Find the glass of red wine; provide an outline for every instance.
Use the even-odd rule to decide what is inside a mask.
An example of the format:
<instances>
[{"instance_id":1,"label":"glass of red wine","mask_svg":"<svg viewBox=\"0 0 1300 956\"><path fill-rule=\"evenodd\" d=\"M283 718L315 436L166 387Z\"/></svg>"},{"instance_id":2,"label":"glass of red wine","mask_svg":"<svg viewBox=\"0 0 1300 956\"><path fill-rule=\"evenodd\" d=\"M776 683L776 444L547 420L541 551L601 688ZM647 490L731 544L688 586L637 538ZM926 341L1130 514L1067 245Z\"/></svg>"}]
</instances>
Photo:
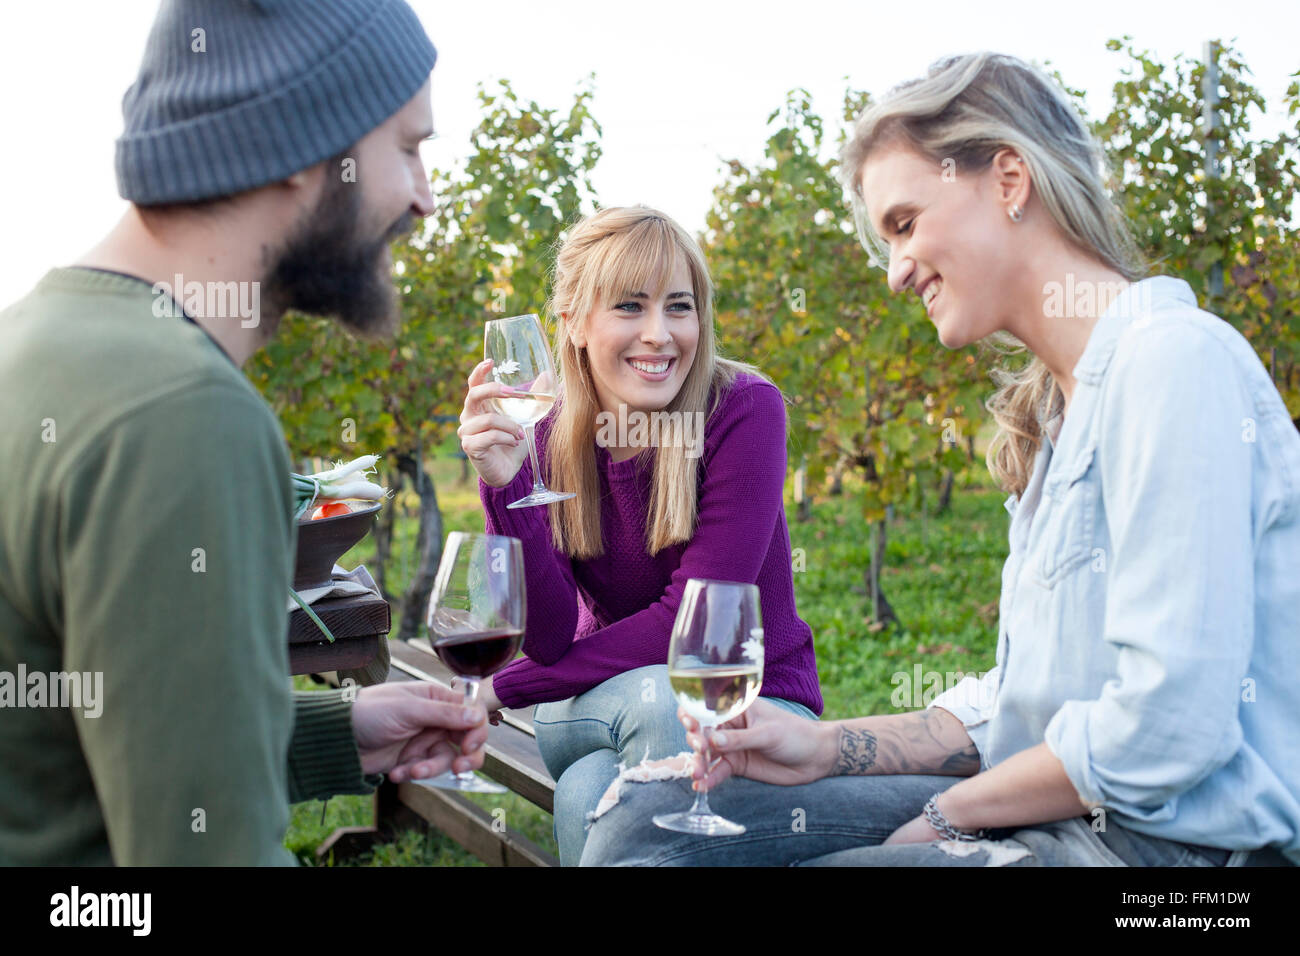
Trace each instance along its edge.
<instances>
[{"instance_id":1,"label":"glass of red wine","mask_svg":"<svg viewBox=\"0 0 1300 956\"><path fill-rule=\"evenodd\" d=\"M466 706L476 703L480 681L501 669L517 655L522 642L526 612L523 551L519 540L512 537L455 532L448 535L430 599L426 621L433 650L446 666L464 681ZM467 771L457 774L449 772L419 782L440 788L472 792L505 793L507 789Z\"/></svg>"}]
</instances>

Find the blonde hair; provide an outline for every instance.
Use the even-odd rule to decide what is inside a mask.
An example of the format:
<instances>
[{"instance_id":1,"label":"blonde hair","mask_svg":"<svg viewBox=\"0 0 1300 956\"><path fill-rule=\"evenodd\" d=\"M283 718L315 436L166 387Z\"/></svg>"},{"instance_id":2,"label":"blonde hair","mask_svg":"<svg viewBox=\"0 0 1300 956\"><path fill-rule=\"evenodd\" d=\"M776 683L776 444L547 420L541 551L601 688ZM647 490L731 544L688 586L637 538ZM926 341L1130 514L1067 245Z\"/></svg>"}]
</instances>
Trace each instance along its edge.
<instances>
[{"instance_id":1,"label":"blonde hair","mask_svg":"<svg viewBox=\"0 0 1300 956\"><path fill-rule=\"evenodd\" d=\"M554 547L571 557L586 560L603 554L600 514L601 487L596 458L596 416L601 412L585 347L580 349L569 335L569 321L581 323L616 297L634 290L659 291L680 261L688 268L699 320L699 333L694 360L679 391L663 411L683 413L670 419L672 431L664 430L658 447L644 451L654 457L645 546L648 554L691 540L697 517L698 456L690 457L678 420L699 412L707 420L739 372L761 375L755 367L717 355L713 325L713 286L702 252L693 237L665 214L643 206L606 208L574 225L559 250L554 266L548 311L557 323L554 349L560 389L547 440L548 484L577 493L574 498L548 505Z\"/></svg>"},{"instance_id":2,"label":"blonde hair","mask_svg":"<svg viewBox=\"0 0 1300 956\"><path fill-rule=\"evenodd\" d=\"M1014 148L1028 169L1035 194L1065 238L1132 282L1146 273L1146 267L1120 211L1106 190L1107 166L1103 151L1061 88L1042 71L1013 57L984 52L948 58L931 66L926 77L901 84L863 113L842 150L840 174L852 201L860 239L875 263L888 263L888 250L868 219L859 175L871 151L898 143L939 164L950 158L963 173L986 169L999 149ZM1045 426L1063 407L1063 396L1045 364L1035 356L1021 368L1000 367L991 373L997 389L986 405L996 421L997 433L987 452L987 465L995 480L1006 490L1020 496L1027 485ZM1025 349L1010 333L998 332L987 342L1004 354Z\"/></svg>"}]
</instances>

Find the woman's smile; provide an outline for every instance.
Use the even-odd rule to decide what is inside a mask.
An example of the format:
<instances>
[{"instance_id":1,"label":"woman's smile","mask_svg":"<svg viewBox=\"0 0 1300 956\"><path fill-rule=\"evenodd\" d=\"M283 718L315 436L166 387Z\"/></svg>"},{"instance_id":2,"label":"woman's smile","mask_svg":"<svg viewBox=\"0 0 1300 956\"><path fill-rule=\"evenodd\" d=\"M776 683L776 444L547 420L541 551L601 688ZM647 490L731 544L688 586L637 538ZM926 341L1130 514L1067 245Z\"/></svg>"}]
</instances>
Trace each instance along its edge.
<instances>
[{"instance_id":1,"label":"woman's smile","mask_svg":"<svg viewBox=\"0 0 1300 956\"><path fill-rule=\"evenodd\" d=\"M655 383L666 381L672 376L676 360L675 356L639 355L626 360L626 364L632 368L636 375L645 381Z\"/></svg>"},{"instance_id":2,"label":"woman's smile","mask_svg":"<svg viewBox=\"0 0 1300 956\"><path fill-rule=\"evenodd\" d=\"M939 294L942 290L943 283L940 277L936 276L924 283L918 292L924 304L928 315L933 319L934 313L934 303Z\"/></svg>"}]
</instances>

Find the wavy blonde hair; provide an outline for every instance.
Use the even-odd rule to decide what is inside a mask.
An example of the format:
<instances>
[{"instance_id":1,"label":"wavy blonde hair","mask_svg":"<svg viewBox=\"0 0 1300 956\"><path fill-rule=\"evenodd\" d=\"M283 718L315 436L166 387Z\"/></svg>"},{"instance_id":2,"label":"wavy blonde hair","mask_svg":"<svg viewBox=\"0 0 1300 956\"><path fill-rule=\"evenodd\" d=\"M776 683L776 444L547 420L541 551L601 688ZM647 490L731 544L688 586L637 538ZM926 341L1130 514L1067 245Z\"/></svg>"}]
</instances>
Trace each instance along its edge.
<instances>
[{"instance_id":1,"label":"wavy blonde hair","mask_svg":"<svg viewBox=\"0 0 1300 956\"><path fill-rule=\"evenodd\" d=\"M704 257L696 241L667 215L643 206L606 208L574 225L558 252L552 276L548 312L557 325L554 348L560 388L547 439L546 458L551 486L575 492L576 497L548 505L554 547L571 557L585 560L604 554L600 516L601 483L596 460L597 415L601 412L586 350L573 343L565 317L584 324L597 311L632 291L659 292L681 261L688 268L699 320L699 334L693 363L677 395L662 411L711 415L739 372L762 375L755 367L717 355L713 323L713 286ZM698 457L688 457L684 435L676 430L663 434L661 444L641 453L653 455L653 472L644 546L649 554L692 539L697 517Z\"/></svg>"},{"instance_id":2,"label":"wavy blonde hair","mask_svg":"<svg viewBox=\"0 0 1300 956\"><path fill-rule=\"evenodd\" d=\"M860 179L862 167L873 150L900 143L938 165L951 157L960 171L974 173L986 169L999 149L1015 148L1029 170L1033 191L1064 236L1077 247L1133 282L1148 271L1118 206L1111 199L1106 187L1109 171L1102 149L1058 83L1040 70L1011 56L983 52L944 59L933 65L925 77L902 84L863 112L841 152L840 175L852 200L859 236L876 264L888 264L888 250L867 217ZM998 388L986 404L998 427L986 457L989 470L1001 487L1019 496L1027 485L1046 423L1063 409L1063 396L1045 364L1035 356L1021 368L995 368L990 375ZM1004 354L1024 351L1024 345L1006 331L991 335L985 343Z\"/></svg>"}]
</instances>

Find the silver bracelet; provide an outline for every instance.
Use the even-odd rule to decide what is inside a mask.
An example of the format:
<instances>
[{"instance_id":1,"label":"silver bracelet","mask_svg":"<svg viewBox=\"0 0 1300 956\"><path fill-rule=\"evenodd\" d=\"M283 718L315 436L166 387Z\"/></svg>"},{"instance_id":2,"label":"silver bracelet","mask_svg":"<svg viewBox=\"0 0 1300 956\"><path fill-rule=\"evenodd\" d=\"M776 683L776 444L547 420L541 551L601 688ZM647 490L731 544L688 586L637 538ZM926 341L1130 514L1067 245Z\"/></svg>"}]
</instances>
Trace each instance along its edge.
<instances>
[{"instance_id":1,"label":"silver bracelet","mask_svg":"<svg viewBox=\"0 0 1300 956\"><path fill-rule=\"evenodd\" d=\"M935 793L925 804L922 813L930 826L947 840L970 842L986 838L988 831L982 828L973 831L956 828L951 824L937 807L937 799L941 793Z\"/></svg>"}]
</instances>

